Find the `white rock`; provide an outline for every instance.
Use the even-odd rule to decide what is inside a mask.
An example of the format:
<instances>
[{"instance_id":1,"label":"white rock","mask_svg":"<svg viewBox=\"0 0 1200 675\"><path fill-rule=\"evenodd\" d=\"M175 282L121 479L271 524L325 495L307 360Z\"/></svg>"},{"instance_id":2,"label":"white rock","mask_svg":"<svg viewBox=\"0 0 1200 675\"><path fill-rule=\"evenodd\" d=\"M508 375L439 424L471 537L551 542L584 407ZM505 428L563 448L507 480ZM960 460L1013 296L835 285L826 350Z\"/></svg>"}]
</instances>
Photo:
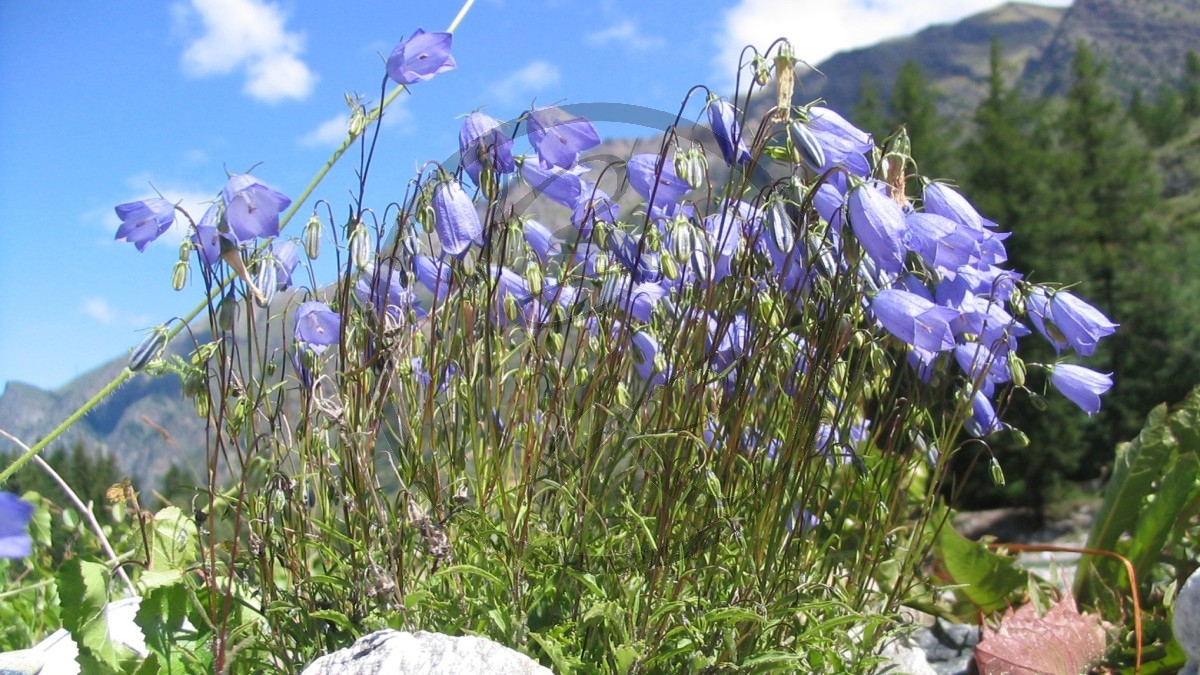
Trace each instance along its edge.
<instances>
[{"instance_id":1,"label":"white rock","mask_svg":"<svg viewBox=\"0 0 1200 675\"><path fill-rule=\"evenodd\" d=\"M303 671L302 675L479 675L486 673L500 675L554 675L550 671L525 655L486 639L472 636L457 637L421 631L411 633L392 630L383 630L362 637L351 646L317 659Z\"/></svg>"},{"instance_id":2,"label":"white rock","mask_svg":"<svg viewBox=\"0 0 1200 675\"><path fill-rule=\"evenodd\" d=\"M1188 657L1188 668L1194 673L1200 665L1200 569L1189 577L1179 592L1174 605L1173 630L1176 639Z\"/></svg>"}]
</instances>

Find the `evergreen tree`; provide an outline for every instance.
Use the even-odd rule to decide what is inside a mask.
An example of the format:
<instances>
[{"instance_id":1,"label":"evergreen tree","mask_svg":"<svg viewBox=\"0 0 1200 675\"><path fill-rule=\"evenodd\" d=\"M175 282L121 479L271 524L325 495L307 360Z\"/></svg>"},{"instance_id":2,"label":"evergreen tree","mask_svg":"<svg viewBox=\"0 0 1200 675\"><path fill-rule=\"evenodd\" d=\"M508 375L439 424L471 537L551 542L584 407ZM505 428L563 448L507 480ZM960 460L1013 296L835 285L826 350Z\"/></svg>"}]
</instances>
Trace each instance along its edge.
<instances>
[{"instance_id":1,"label":"evergreen tree","mask_svg":"<svg viewBox=\"0 0 1200 675\"><path fill-rule=\"evenodd\" d=\"M888 122L886 107L874 78L869 74L865 74L861 81L859 95L852 111L856 126L870 133L878 140L885 138L892 132Z\"/></svg>"},{"instance_id":2,"label":"evergreen tree","mask_svg":"<svg viewBox=\"0 0 1200 675\"><path fill-rule=\"evenodd\" d=\"M889 101L890 117L885 127L894 129L902 125L906 127L911 142L912 156L918 166L919 173L928 176L948 176L952 170L952 148L956 133L954 125L938 113L936 106L937 93L927 80L920 66L912 59L903 64L895 80Z\"/></svg>"},{"instance_id":3,"label":"evergreen tree","mask_svg":"<svg viewBox=\"0 0 1200 675\"><path fill-rule=\"evenodd\" d=\"M1188 51L1185 63L1183 83L1182 87L1183 111L1188 118L1193 119L1200 116L1200 55L1195 51Z\"/></svg>"}]
</instances>

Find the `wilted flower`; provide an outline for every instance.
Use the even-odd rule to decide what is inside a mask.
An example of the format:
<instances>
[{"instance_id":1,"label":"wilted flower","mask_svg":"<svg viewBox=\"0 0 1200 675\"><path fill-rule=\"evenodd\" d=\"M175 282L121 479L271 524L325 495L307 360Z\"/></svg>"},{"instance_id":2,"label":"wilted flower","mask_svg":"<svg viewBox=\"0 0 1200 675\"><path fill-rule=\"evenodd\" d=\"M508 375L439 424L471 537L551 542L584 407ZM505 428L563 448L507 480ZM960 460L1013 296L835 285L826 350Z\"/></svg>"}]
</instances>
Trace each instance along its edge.
<instances>
[{"instance_id":1,"label":"wilted flower","mask_svg":"<svg viewBox=\"0 0 1200 675\"><path fill-rule=\"evenodd\" d=\"M317 301L309 301L300 305L295 314L295 339L314 347L318 354L326 347L338 341L341 324L341 316L328 307L325 303Z\"/></svg>"},{"instance_id":2,"label":"wilted flower","mask_svg":"<svg viewBox=\"0 0 1200 675\"><path fill-rule=\"evenodd\" d=\"M224 208L224 227L218 222L218 229L222 236L236 245L261 237L274 237L279 233L280 227L279 215L291 205L291 199L248 174L235 174L227 180L222 193Z\"/></svg>"},{"instance_id":3,"label":"wilted flower","mask_svg":"<svg viewBox=\"0 0 1200 675\"><path fill-rule=\"evenodd\" d=\"M21 500L17 495L7 492L0 492L0 558L23 558L29 556L32 551L32 542L27 531L27 526L32 516L34 509L33 505Z\"/></svg>"},{"instance_id":4,"label":"wilted flower","mask_svg":"<svg viewBox=\"0 0 1200 675\"><path fill-rule=\"evenodd\" d=\"M1050 380L1056 389L1090 415L1098 412L1101 406L1099 396L1109 390L1112 386L1111 374L1106 374L1073 364L1059 363L1051 367Z\"/></svg>"},{"instance_id":5,"label":"wilted flower","mask_svg":"<svg viewBox=\"0 0 1200 675\"><path fill-rule=\"evenodd\" d=\"M507 174L515 171L515 164L512 152L512 140L500 130L501 122L481 112L474 112L469 114L461 127L459 137L460 161L468 174L476 185L480 185L480 173L485 168L499 174Z\"/></svg>"},{"instance_id":6,"label":"wilted flower","mask_svg":"<svg viewBox=\"0 0 1200 675\"><path fill-rule=\"evenodd\" d=\"M452 256L460 258L467 252L472 244L482 245L483 228L476 207L456 179L440 182L434 189L433 204L436 228L443 251Z\"/></svg>"},{"instance_id":7,"label":"wilted flower","mask_svg":"<svg viewBox=\"0 0 1200 675\"><path fill-rule=\"evenodd\" d=\"M596 130L591 123L582 117L573 115L559 107L550 106L535 109L529 112L529 139L543 165L569 169L577 164L579 154L600 144L600 139Z\"/></svg>"},{"instance_id":8,"label":"wilted flower","mask_svg":"<svg viewBox=\"0 0 1200 675\"><path fill-rule=\"evenodd\" d=\"M724 158L728 165L744 163L751 159L750 153L742 139L740 125L737 119L737 109L725 99L714 98L708 104L706 109L710 127L715 137Z\"/></svg>"},{"instance_id":9,"label":"wilted flower","mask_svg":"<svg viewBox=\"0 0 1200 675\"><path fill-rule=\"evenodd\" d=\"M456 63L450 52L452 44L452 34L447 32L428 33L419 27L410 37L396 46L387 61L387 71L390 78L401 85L409 85L421 81L427 81L436 75L456 68Z\"/></svg>"},{"instance_id":10,"label":"wilted flower","mask_svg":"<svg viewBox=\"0 0 1200 675\"><path fill-rule=\"evenodd\" d=\"M139 251L143 251L146 245L160 236L175 222L175 206L170 202L161 198L152 198L145 200L122 204L115 207L115 212L122 222L115 235L116 240L123 239L134 244Z\"/></svg>"}]
</instances>

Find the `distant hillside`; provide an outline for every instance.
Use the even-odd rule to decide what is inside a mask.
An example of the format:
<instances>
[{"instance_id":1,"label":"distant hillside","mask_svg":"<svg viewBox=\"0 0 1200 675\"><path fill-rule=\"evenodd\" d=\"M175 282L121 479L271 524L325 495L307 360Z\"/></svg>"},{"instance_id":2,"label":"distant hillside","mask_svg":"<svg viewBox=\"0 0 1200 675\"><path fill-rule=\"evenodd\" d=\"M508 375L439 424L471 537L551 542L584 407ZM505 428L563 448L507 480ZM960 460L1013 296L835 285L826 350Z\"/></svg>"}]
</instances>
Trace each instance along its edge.
<instances>
[{"instance_id":1,"label":"distant hillside","mask_svg":"<svg viewBox=\"0 0 1200 675\"><path fill-rule=\"evenodd\" d=\"M1064 94L1069 83L1070 62L1079 41L1086 42L1099 61L1109 63L1107 77L1111 87L1126 98L1136 89L1151 90L1163 82L1180 78L1188 51L1200 49L1200 0L1077 0L1060 22L1051 41L1041 55L1029 61L1022 77L1023 86L1030 92L1046 96Z\"/></svg>"},{"instance_id":2,"label":"distant hillside","mask_svg":"<svg viewBox=\"0 0 1200 675\"><path fill-rule=\"evenodd\" d=\"M1010 67L1014 79L1026 62L1040 55L1055 35L1055 31L1066 10L1020 3L1010 3L951 24L928 27L912 36L892 39L876 45L836 54L818 66L818 72L809 71L801 75L796 95L798 104L820 97L832 108L848 115L858 100L864 79L868 79L886 102L897 73L906 61L913 60L919 64L932 87L940 93L939 108L943 114L958 117L970 114L986 94L991 44L995 38L1001 42L1004 60Z\"/></svg>"}]
</instances>

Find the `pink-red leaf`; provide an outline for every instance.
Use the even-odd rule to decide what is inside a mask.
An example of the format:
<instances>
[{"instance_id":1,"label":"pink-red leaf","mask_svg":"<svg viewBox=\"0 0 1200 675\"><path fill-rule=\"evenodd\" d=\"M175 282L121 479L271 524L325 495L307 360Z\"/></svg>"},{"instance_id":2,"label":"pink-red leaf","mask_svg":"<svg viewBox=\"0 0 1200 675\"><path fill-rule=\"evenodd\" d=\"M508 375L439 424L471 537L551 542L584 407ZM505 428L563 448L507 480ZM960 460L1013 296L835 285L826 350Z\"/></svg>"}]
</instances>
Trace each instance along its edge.
<instances>
[{"instance_id":1,"label":"pink-red leaf","mask_svg":"<svg viewBox=\"0 0 1200 675\"><path fill-rule=\"evenodd\" d=\"M981 675L1060 675L1086 672L1087 668L1103 656L1105 649L1105 633L1098 617L1079 613L1075 607L1074 599L1068 592L1050 607L1045 615L1039 616L1033 604L1027 604L1014 611L1010 609L1002 618L999 627L994 630L985 627L983 638L975 649L975 661Z\"/></svg>"}]
</instances>

